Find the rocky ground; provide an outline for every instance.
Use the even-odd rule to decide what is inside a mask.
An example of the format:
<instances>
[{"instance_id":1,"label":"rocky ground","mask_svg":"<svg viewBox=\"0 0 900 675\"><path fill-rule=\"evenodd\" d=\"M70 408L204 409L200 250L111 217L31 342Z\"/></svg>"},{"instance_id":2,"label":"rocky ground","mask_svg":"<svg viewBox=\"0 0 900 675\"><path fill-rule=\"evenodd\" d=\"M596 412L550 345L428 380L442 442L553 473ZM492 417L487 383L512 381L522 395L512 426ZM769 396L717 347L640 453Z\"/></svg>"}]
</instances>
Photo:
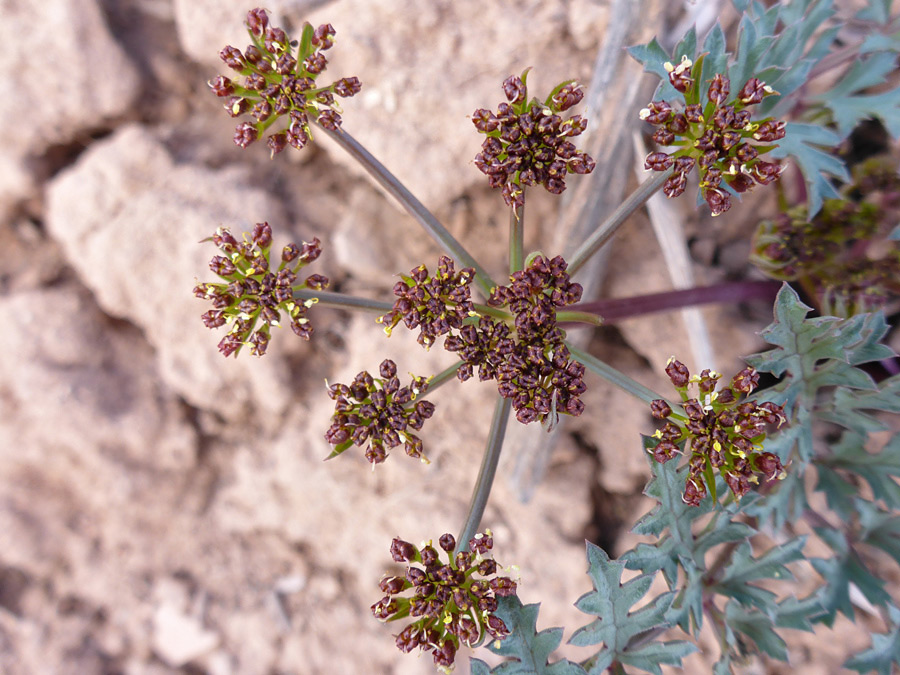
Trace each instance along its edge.
<instances>
[{"instance_id":1,"label":"rocky ground","mask_svg":"<svg viewBox=\"0 0 900 675\"><path fill-rule=\"evenodd\" d=\"M343 381L391 356L403 372L435 373L452 362L442 350L425 353L401 330L388 341L371 317L314 307L315 336L308 344L281 330L264 358L223 359L198 316L208 308L190 293L214 252L203 240L221 225L239 231L265 219L281 243L319 236L325 252L314 270L331 276L336 290L389 300L395 273L435 260L439 250L328 141L270 160L263 146L241 150L231 143L232 125L205 82L225 69L216 55L224 44L245 45L242 19L250 7L235 0L0 0L0 42L5 46L0 111L5 140L0 162L0 305L8 326L0 335L0 667L6 675L53 673L77 675L431 673L430 659L401 655L370 612L394 535L417 541L456 531L463 518L487 433L495 391L491 384L449 385L431 396L439 411L426 427L429 466L398 455L373 472L357 451L324 463L331 403L323 380ZM610 18L610 3L590 0L522 1L278 0L266 6L289 26L329 21L339 30L328 73L360 76L365 89L345 104L345 127L398 175L499 278L504 267L506 211L471 162L480 142L467 117L476 108L497 105L502 79L533 64L530 85L545 89L570 76L587 81ZM571 605L589 587L584 560L585 536L615 551L645 503L639 494L649 475L637 434L651 429L648 412L596 380L586 398L588 413L564 429L549 460L538 451L541 429L515 430L486 516L501 563L520 565L524 602L543 602L542 625L578 626L584 619ZM650 387L665 387L661 369L670 353L690 354L688 334L676 313L597 330L590 348ZM620 237L601 279L605 295L622 296L671 288L649 223L638 218ZM746 269L748 214L715 231L686 211L699 281L709 284ZM706 311L720 370L728 371L761 344L753 334L770 320L765 307L728 307ZM863 629L841 628L841 641L796 642L793 673L835 672L832 664L868 643ZM556 232L559 204L541 196L529 204L529 249L548 244ZM645 38L680 16L677 9L641 27ZM639 81L639 67L628 64L621 77ZM629 180L633 162L622 159L621 180ZM759 661L746 672L777 672ZM689 673L710 667L697 656Z\"/></svg>"}]
</instances>

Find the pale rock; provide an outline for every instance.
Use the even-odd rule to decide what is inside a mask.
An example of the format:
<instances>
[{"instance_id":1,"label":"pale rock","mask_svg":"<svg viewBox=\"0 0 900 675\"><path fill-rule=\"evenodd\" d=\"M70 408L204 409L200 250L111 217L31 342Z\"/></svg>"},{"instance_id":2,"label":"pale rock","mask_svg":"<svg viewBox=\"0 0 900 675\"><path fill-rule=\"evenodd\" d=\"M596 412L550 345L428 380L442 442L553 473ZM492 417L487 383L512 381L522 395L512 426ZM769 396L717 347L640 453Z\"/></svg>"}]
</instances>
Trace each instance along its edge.
<instances>
[{"instance_id":1,"label":"pale rock","mask_svg":"<svg viewBox=\"0 0 900 675\"><path fill-rule=\"evenodd\" d=\"M215 632L206 630L197 618L186 615L170 604L163 604L154 612L152 643L155 653L172 668L180 668L189 662L210 652L219 645L219 637Z\"/></svg>"},{"instance_id":2,"label":"pale rock","mask_svg":"<svg viewBox=\"0 0 900 675\"><path fill-rule=\"evenodd\" d=\"M290 392L278 341L289 328L274 331L270 353L260 360L244 349L237 359L224 359L215 346L226 330L208 331L199 316L210 308L209 303L194 297L191 291L198 281L218 279L208 270L208 262L219 251L210 242L200 243L220 226L228 226L237 237L258 221L269 221L275 231L277 252L279 227L287 221L279 203L253 184L247 171L239 169L210 170L202 166L178 165L154 133L140 126L126 126L106 141L96 143L74 165L54 178L48 189L47 229L62 245L72 265L107 313L138 325L157 352L160 374L166 384L195 406L240 419L259 411L277 415L288 403Z\"/></svg>"},{"instance_id":3,"label":"pale rock","mask_svg":"<svg viewBox=\"0 0 900 675\"><path fill-rule=\"evenodd\" d=\"M49 146L71 142L83 131L103 127L129 109L139 91L140 78L137 70L111 34L105 22L100 3L95 0L49 0L37 3L26 0L1 0L0 5L0 44L4 44L4 67L0 72L0 90L9 93L0 98L0 118L8 128L4 136L4 157L0 162L0 219L5 219L14 204L34 195L33 160L38 159Z\"/></svg>"}]
</instances>

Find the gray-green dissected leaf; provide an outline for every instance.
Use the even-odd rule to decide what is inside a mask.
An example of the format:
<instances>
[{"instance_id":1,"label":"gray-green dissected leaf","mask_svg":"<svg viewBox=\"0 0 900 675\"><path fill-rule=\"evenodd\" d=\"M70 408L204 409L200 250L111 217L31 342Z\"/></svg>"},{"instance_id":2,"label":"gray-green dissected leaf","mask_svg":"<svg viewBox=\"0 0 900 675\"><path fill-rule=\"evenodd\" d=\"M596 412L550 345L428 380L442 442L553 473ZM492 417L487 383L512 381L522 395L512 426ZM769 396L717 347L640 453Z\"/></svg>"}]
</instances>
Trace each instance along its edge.
<instances>
[{"instance_id":1,"label":"gray-green dissected leaf","mask_svg":"<svg viewBox=\"0 0 900 675\"><path fill-rule=\"evenodd\" d=\"M716 592L730 597L745 605L753 605L766 612L775 613L774 593L755 586L749 582L765 579L793 579L793 576L785 565L804 558L802 550L805 543L805 537L799 537L770 549L755 559L752 554L752 548L748 542L737 547L729 564L724 568L722 576L713 586Z\"/></svg>"},{"instance_id":2,"label":"gray-green dissected leaf","mask_svg":"<svg viewBox=\"0 0 900 675\"><path fill-rule=\"evenodd\" d=\"M655 544L640 544L633 550L623 555L622 559L629 568L650 572L662 570L671 588L675 583L679 563L687 569L697 566L692 552L694 547L691 525L693 521L712 510L712 501L707 497L699 507L689 507L683 501L682 496L687 474L687 467L677 470L675 461L660 464L654 461L651 465L652 479L645 489L645 494L658 502L657 506L639 520L632 531L636 534L658 536L668 533ZM643 443L645 450L652 448L659 440L644 436Z\"/></svg>"},{"instance_id":3,"label":"gray-green dissected leaf","mask_svg":"<svg viewBox=\"0 0 900 675\"><path fill-rule=\"evenodd\" d=\"M857 13L856 18L865 21L875 21L881 24L887 23L890 18L891 5L893 0L869 0L868 5Z\"/></svg>"},{"instance_id":4,"label":"gray-green dissected leaf","mask_svg":"<svg viewBox=\"0 0 900 675\"><path fill-rule=\"evenodd\" d=\"M900 611L894 605L888 608L891 625L887 633L873 635L871 648L853 657L843 665L847 668L862 673L876 672L880 675L888 675L896 671L894 666L900 666Z\"/></svg>"},{"instance_id":5,"label":"gray-green dissected leaf","mask_svg":"<svg viewBox=\"0 0 900 675\"><path fill-rule=\"evenodd\" d=\"M589 671L590 675L601 675L614 660L654 674L661 675L660 664L680 665L683 657L697 648L683 641L649 642L639 645L630 644L634 638L651 630L671 626L665 616L676 595L671 592L660 595L647 605L632 612L628 612L647 593L653 580L651 575L642 575L623 584L619 583L626 563L619 561L612 561L601 548L587 543L588 573L596 590L583 595L575 605L581 611L599 618L581 628L572 636L570 643L578 646L597 645L602 643L604 647L594 660Z\"/></svg>"},{"instance_id":6,"label":"gray-green dissected leaf","mask_svg":"<svg viewBox=\"0 0 900 675\"><path fill-rule=\"evenodd\" d=\"M821 459L817 464L821 488L829 499L829 505L846 518L854 506L848 502L849 497L858 493L858 489L841 477L837 471L860 477L870 484L874 498L883 500L889 509L900 509L900 486L894 478L900 477L900 434L894 435L888 443L877 453L869 453L865 448L866 436L856 431L846 431L836 443L831 445L829 455Z\"/></svg>"},{"instance_id":7,"label":"gray-green dissected leaf","mask_svg":"<svg viewBox=\"0 0 900 675\"><path fill-rule=\"evenodd\" d=\"M894 138L900 137L900 87L876 94L865 95L861 93L865 89L883 83L889 74L895 71L897 54L891 51L874 53L866 59L855 62L845 76L834 86L814 100L830 110L842 138L847 137L860 121L872 117L879 118Z\"/></svg>"},{"instance_id":8,"label":"gray-green dissected leaf","mask_svg":"<svg viewBox=\"0 0 900 675\"><path fill-rule=\"evenodd\" d=\"M853 621L855 614L850 598L850 585L852 584L874 605L885 605L891 601L890 595L884 590L884 582L873 574L850 547L846 537L842 532L828 528L817 528L816 533L835 553L834 557L825 559L815 558L809 561L826 582L819 590L817 594L823 609L822 615L814 619L828 626L832 626L836 615L839 611Z\"/></svg>"},{"instance_id":9,"label":"gray-green dissected leaf","mask_svg":"<svg viewBox=\"0 0 900 675\"><path fill-rule=\"evenodd\" d=\"M773 620L769 615L759 610L746 607L734 601L730 601L726 604L725 611L726 637L730 645L739 644L749 638L759 650L776 659L786 661L787 657L786 643L776 632Z\"/></svg>"},{"instance_id":10,"label":"gray-green dissected leaf","mask_svg":"<svg viewBox=\"0 0 900 675\"><path fill-rule=\"evenodd\" d=\"M779 396L795 429L803 412L807 415L797 439L798 454L803 462L808 462L812 456L811 420L809 412L815 404L817 392L822 388L832 386L877 391L877 386L870 376L854 366L892 356L894 351L879 343L889 329L881 314L864 314L845 319L833 317L805 318L810 308L802 303L795 291L785 284L779 292L775 304L775 322L760 333L766 341L775 346L772 350L747 357L747 362L758 370L784 377L783 381L769 392L770 397Z\"/></svg>"},{"instance_id":11,"label":"gray-green dissected leaf","mask_svg":"<svg viewBox=\"0 0 900 675\"><path fill-rule=\"evenodd\" d=\"M782 158L791 157L805 178L807 191L807 206L811 216L816 214L820 209L824 199L837 198L839 194L830 182L830 178L835 178L843 182L850 182L850 176L844 163L827 151L839 144L840 138L836 133L817 125L789 122L785 126L785 137L779 141L779 145L770 153L773 158Z\"/></svg>"},{"instance_id":12,"label":"gray-green dissected leaf","mask_svg":"<svg viewBox=\"0 0 900 675\"><path fill-rule=\"evenodd\" d=\"M496 613L512 632L506 639L489 645L490 651L510 659L492 669L478 659L470 660L473 675L551 675L584 675L585 671L579 665L564 659L551 664L548 663L549 656L560 644L563 632L561 628L552 628L538 632L536 627L539 608L538 604L523 605L516 595L499 599L499 605Z\"/></svg>"},{"instance_id":13,"label":"gray-green dissected leaf","mask_svg":"<svg viewBox=\"0 0 900 675\"><path fill-rule=\"evenodd\" d=\"M900 565L900 515L896 510L886 511L882 509L875 503L860 499L856 505L861 527L860 539L867 544L881 549L893 558Z\"/></svg>"}]
</instances>

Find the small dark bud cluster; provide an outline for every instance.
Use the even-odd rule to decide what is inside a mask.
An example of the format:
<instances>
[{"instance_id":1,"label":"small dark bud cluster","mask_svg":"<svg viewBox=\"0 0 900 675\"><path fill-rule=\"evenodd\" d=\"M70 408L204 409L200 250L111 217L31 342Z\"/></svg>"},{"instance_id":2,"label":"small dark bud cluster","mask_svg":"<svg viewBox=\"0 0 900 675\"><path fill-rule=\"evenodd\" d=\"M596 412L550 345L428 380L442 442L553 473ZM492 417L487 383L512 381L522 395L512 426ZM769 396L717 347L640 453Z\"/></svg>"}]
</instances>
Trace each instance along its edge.
<instances>
[{"instance_id":1,"label":"small dark bud cluster","mask_svg":"<svg viewBox=\"0 0 900 675\"><path fill-rule=\"evenodd\" d=\"M474 269L466 267L456 272L454 261L445 255L439 259L437 270L432 277L424 264L412 269L409 276L404 275L394 286L394 293L398 298L392 310L378 320L385 325L385 332L389 335L394 327L402 320L409 330L419 329L418 343L428 349L439 336L461 329L465 320L475 312L471 298L470 285L474 278Z\"/></svg>"},{"instance_id":2,"label":"small dark bud cluster","mask_svg":"<svg viewBox=\"0 0 900 675\"><path fill-rule=\"evenodd\" d=\"M344 78L325 86L318 86L316 80L328 62L323 52L333 46L335 30L329 23L314 29L309 23L304 24L297 52L283 29L270 25L266 12L260 8L249 11L246 23L252 44L243 51L229 45L219 53L225 64L244 78L240 82L221 75L208 84L217 96L227 98L226 109L233 118L247 114L253 120L239 124L235 131L234 143L244 148L258 139L280 119L286 120L283 128L268 135L267 144L273 157L287 147L303 148L311 137L310 123L314 121L327 129L336 130L341 124L340 110L334 96L349 97L359 92L361 85L356 77Z\"/></svg>"},{"instance_id":3,"label":"small dark bud cluster","mask_svg":"<svg viewBox=\"0 0 900 675\"><path fill-rule=\"evenodd\" d=\"M510 285L494 288L487 304L499 309L508 308L512 315L507 321L486 315L479 316L471 300L470 287L475 271L466 267L457 272L451 259L442 256L436 273L431 277L425 265L415 268L396 285L394 290L399 299L389 313L380 318L388 335L401 320L410 329L420 328L418 342L428 349L440 335L445 335L444 348L457 354L463 362L456 374L460 381L469 380L477 370L480 381L496 380L500 395L511 400L519 423L555 421L558 414L580 415L585 407L579 396L585 391L583 365L572 359L564 343L565 335L558 325L557 310L580 300L583 287L570 281L565 260L560 255L550 260L537 254L526 268L510 276Z\"/></svg>"},{"instance_id":4,"label":"small dark bud cluster","mask_svg":"<svg viewBox=\"0 0 900 675\"><path fill-rule=\"evenodd\" d=\"M652 101L640 114L641 119L657 127L652 139L660 146L676 146L674 153L652 152L645 158L645 169L656 171L675 170L662 187L664 192L670 199L684 193L688 175L696 165L700 178L700 190L715 217L731 208L731 194L727 188L737 193L744 193L756 184L767 185L779 177L781 169L777 164L759 158L778 146L772 142L785 137L785 123L771 118L754 121L750 108L777 92L756 78L750 78L736 94L731 95L730 79L718 74L710 81L705 102L701 100L699 80L704 57L700 56L695 64L685 57L677 66L666 64L671 85L684 95L685 105L677 107L666 100Z\"/></svg>"},{"instance_id":5,"label":"small dark bud cluster","mask_svg":"<svg viewBox=\"0 0 900 675\"><path fill-rule=\"evenodd\" d=\"M336 402L331 426L325 434L325 440L334 447L329 459L342 453L352 445L366 448L365 457L373 465L384 462L389 450L402 444L407 455L427 461L424 455L422 439L411 432L421 430L423 423L433 415L436 406L425 400L415 400L428 389L427 378L413 377L411 383L401 387L395 362L387 358L380 364L379 377L373 377L368 371L359 372L350 385L336 384L328 386L329 397Z\"/></svg>"},{"instance_id":6,"label":"small dark bud cluster","mask_svg":"<svg viewBox=\"0 0 900 675\"><path fill-rule=\"evenodd\" d=\"M683 496L685 504L699 506L708 489L716 500L714 471L719 472L736 498L740 499L761 477L767 481L783 479L786 475L780 459L774 454L763 450L767 425L780 427L787 421L782 406L769 402L758 403L746 399L758 386L759 376L755 369L747 367L733 377L728 387L716 390L721 375L707 369L692 377L684 364L672 358L667 365L666 371L681 397L684 415L676 415L667 401L659 400L651 402L651 412L655 418L668 421L652 435L658 442L649 450L657 462L664 463L680 454L683 444L690 440L689 474ZM698 395L692 398L689 394L690 385L696 385Z\"/></svg>"},{"instance_id":7,"label":"small dark bud cluster","mask_svg":"<svg viewBox=\"0 0 900 675\"><path fill-rule=\"evenodd\" d=\"M281 325L282 312L286 313L293 332L300 337L308 340L313 331L306 312L317 300L296 301L293 294L296 289L324 290L330 282L324 275L314 274L299 282L298 272L321 255L320 241L316 238L301 246L291 243L283 248L278 266L274 268L270 256L272 241L272 230L267 222L256 224L249 236L245 233L241 242L237 241L226 228L221 228L209 239L217 245L223 254L215 256L210 263L210 269L223 280L218 283L200 283L193 289L196 297L212 301L213 309L202 315L203 322L209 329L229 324L232 330L219 342L218 348L225 356L236 355L245 344L249 344L254 355L263 356L269 343L271 326ZM257 329L256 324L261 321L263 325Z\"/></svg>"},{"instance_id":8,"label":"small dark bud cluster","mask_svg":"<svg viewBox=\"0 0 900 675\"><path fill-rule=\"evenodd\" d=\"M778 215L775 219L761 222L756 230L751 261L767 275L778 280L801 281L804 287L815 291L824 314L846 317L863 312L875 311L900 297L900 242L890 237L900 217L900 179L896 161L875 157L854 168L854 183L846 187L846 198L827 199L818 213L810 220L806 206L798 206Z\"/></svg>"},{"instance_id":9,"label":"small dark bud cluster","mask_svg":"<svg viewBox=\"0 0 900 675\"><path fill-rule=\"evenodd\" d=\"M411 617L415 620L408 624L396 637L396 646L406 654L417 648L433 655L434 663L445 673L453 668L456 654L461 645L476 646L488 635L494 640L503 640L511 631L495 613L498 606L497 598L515 595L518 584L514 580L497 574L499 566L491 556L492 534L489 530L475 535L469 542L469 551L462 551L453 556L456 543L452 534L441 535L438 545L449 562L441 563L441 552L430 542L419 547L398 538L393 539L390 551L394 561L408 565L402 576L384 576L379 585L385 596L371 607L374 616L384 623Z\"/></svg>"},{"instance_id":10,"label":"small dark bud cluster","mask_svg":"<svg viewBox=\"0 0 900 675\"><path fill-rule=\"evenodd\" d=\"M557 324L557 310L581 300L582 285L570 281L565 260L560 255L549 260L538 254L526 268L510 275L510 285L495 288L488 300L489 306L506 307L514 314L515 339L502 335L503 331L493 327L486 332L495 343L485 350L483 337L479 335L471 351L467 342L462 343L458 352L466 361L459 374L461 379L467 378L476 365L481 374L493 372L501 396L511 399L519 422L525 424L549 419L552 425L559 412L579 417L585 408L580 396L586 389L583 379L585 369L582 364L572 359L564 343L565 333Z\"/></svg>"},{"instance_id":11,"label":"small dark bud cluster","mask_svg":"<svg viewBox=\"0 0 900 675\"><path fill-rule=\"evenodd\" d=\"M560 114L580 102L584 92L576 83L569 82L559 85L543 103L536 98L529 100L525 82L527 71L520 77L512 76L503 82L503 90L508 102L501 103L496 113L483 109L476 110L472 117L476 129L487 136L475 161L476 166L487 176L491 187L501 189L506 204L515 207L524 205L524 187L540 184L553 194L560 194L566 189L565 178L568 173L587 174L595 168L595 162L589 155L577 149L570 139L580 135L586 128L587 120L578 114L564 119Z\"/></svg>"}]
</instances>

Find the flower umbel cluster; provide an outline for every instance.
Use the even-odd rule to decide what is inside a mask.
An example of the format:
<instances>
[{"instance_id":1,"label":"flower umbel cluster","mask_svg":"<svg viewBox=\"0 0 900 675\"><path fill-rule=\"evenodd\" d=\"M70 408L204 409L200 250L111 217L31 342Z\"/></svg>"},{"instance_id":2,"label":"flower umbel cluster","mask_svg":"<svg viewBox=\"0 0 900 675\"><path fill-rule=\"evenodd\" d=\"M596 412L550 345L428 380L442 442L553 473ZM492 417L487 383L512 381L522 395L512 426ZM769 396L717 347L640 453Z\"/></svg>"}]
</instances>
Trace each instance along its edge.
<instances>
[{"instance_id":1,"label":"flower umbel cluster","mask_svg":"<svg viewBox=\"0 0 900 675\"><path fill-rule=\"evenodd\" d=\"M391 359L385 359L380 366L378 379L366 371L359 372L350 385L338 384L330 385L328 389L329 395L335 402L335 412L332 419L332 424L325 434L326 441L334 447L329 459L342 453L352 445L360 447L367 445L364 457L374 465L385 461L389 450L402 444L407 455L427 461L423 453L423 441L410 430L421 430L425 420L433 415L436 406L425 400L414 400L428 389L427 378L413 377L409 385L400 386L396 365Z\"/></svg>"},{"instance_id":2,"label":"flower umbel cluster","mask_svg":"<svg viewBox=\"0 0 900 675\"><path fill-rule=\"evenodd\" d=\"M900 217L900 182L896 162L873 158L855 168L855 181L845 189L846 198L825 200L820 212L810 219L806 206L798 206L778 215L775 219L761 222L757 229L751 261L771 278L790 281L798 280L819 299L822 312L829 315L847 316L876 310L900 295L900 243L890 239Z\"/></svg>"},{"instance_id":3,"label":"flower umbel cluster","mask_svg":"<svg viewBox=\"0 0 900 675\"><path fill-rule=\"evenodd\" d=\"M200 283L194 289L194 296L212 301L214 308L202 315L203 323L211 329L230 323L232 329L219 343L218 348L225 356L236 355L244 344L250 344L252 354L259 356L265 354L270 338L270 327L280 325L282 311L286 313L295 334L307 341L313 330L306 315L308 308L315 304L315 298L301 302L294 299L294 291L300 289L324 290L329 284L327 277L314 273L298 284L298 272L321 255L320 241L316 238L301 246L291 243L283 248L278 269L272 269L270 258L273 231L267 222L255 224L249 239L245 233L239 243L226 228L221 228L210 238L224 254L215 256L210 263L210 269L223 280L219 283ZM256 330L257 321L262 321L262 326Z\"/></svg>"},{"instance_id":4,"label":"flower umbel cluster","mask_svg":"<svg viewBox=\"0 0 900 675\"><path fill-rule=\"evenodd\" d=\"M331 47L335 38L335 29L328 23L314 29L309 23L304 24L297 52L283 29L270 25L267 13L260 8L248 12L246 23L252 44L243 51L229 45L220 52L221 59L243 78L241 83L221 75L208 84L218 97L229 97L225 108L233 118L248 114L254 121L241 123L235 130L234 143L245 148L271 128L277 120L284 119L287 126L268 135L267 144L273 156L289 146L302 149L311 138L310 123L316 122L326 129L335 130L341 125L340 110L334 96L349 97L359 92L361 85L357 77L344 78L324 86L317 86L316 79L326 68L327 60L323 52Z\"/></svg>"},{"instance_id":5,"label":"flower umbel cluster","mask_svg":"<svg viewBox=\"0 0 900 675\"><path fill-rule=\"evenodd\" d=\"M659 441L650 451L657 462L664 463L676 456L685 441L690 441L689 475L683 496L684 503L698 507L708 488L715 501L716 493L714 471L719 472L736 498L740 499L761 476L766 480L783 479L785 474L781 461L775 454L763 450L767 424L779 427L787 421L782 407L771 402L739 401L740 397L749 395L758 385L759 376L755 369L747 367L732 378L729 386L717 391L717 383L722 374L705 369L698 375L691 376L685 365L672 358L665 369L681 397L685 416L675 415L667 402L661 399L652 402L651 412L655 418L669 421L652 436ZM689 395L690 385L696 385L699 394L696 398Z\"/></svg>"},{"instance_id":6,"label":"flower umbel cluster","mask_svg":"<svg viewBox=\"0 0 900 675\"><path fill-rule=\"evenodd\" d=\"M524 205L524 187L540 184L553 194L560 194L566 189L565 178L568 173L587 174L595 168L595 162L589 155L576 149L570 139L582 134L588 121L579 115L564 119L559 114L577 104L583 97L583 90L573 82L565 82L554 89L543 103L536 98L529 100L525 82L528 70L521 77L511 76L502 85L508 102L500 103L497 114L485 109L475 110L472 118L476 129L487 136L475 161L476 166L488 177L491 188L501 188L506 204L515 207Z\"/></svg>"},{"instance_id":7,"label":"flower umbel cluster","mask_svg":"<svg viewBox=\"0 0 900 675\"><path fill-rule=\"evenodd\" d=\"M750 78L734 96L730 96L731 80L717 73L709 83L705 104L701 100L699 81L703 59L701 55L695 64L685 57L679 65L665 64L671 85L684 95L684 107L664 100L651 102L640 114L640 118L658 127L652 137L658 145L676 147L674 153L652 152L646 157L644 169L658 171L675 170L662 187L664 192L670 199L684 193L688 174L698 166L701 192L715 217L731 208L731 195L726 187L739 194L752 188L755 183L767 185L779 177L781 169L777 164L763 160L759 157L778 146L771 143L785 136L784 122L769 118L754 120L750 108L776 92L757 78Z\"/></svg>"},{"instance_id":8,"label":"flower umbel cluster","mask_svg":"<svg viewBox=\"0 0 900 675\"><path fill-rule=\"evenodd\" d=\"M525 424L549 418L552 424L559 412L579 417L585 407L579 396L586 390L583 380L585 369L582 364L572 359L564 343L565 333L557 324L557 309L580 301L583 290L581 285L570 281L565 260L560 255L549 260L538 254L526 268L510 275L510 285L494 288L487 304L496 307L508 307L515 317L515 340L511 340L495 327L488 330L489 340L497 339L492 349L484 349L483 335L479 335L474 350L470 351L471 344L464 342L460 352L466 360L464 378L476 364L481 372L484 362L489 372L493 370L489 362L493 356L497 362L495 377L500 395L512 400L518 422ZM484 361L479 360L482 355L488 356Z\"/></svg>"},{"instance_id":9,"label":"flower umbel cluster","mask_svg":"<svg viewBox=\"0 0 900 675\"><path fill-rule=\"evenodd\" d=\"M430 542L417 547L398 538L393 539L390 551L394 560L408 565L403 576L384 576L379 587L386 595L371 607L374 616L381 621L393 621L410 617L415 619L396 636L396 646L405 654L417 648L432 653L435 664L446 673L452 669L457 651L461 645L475 647L488 635L497 640L503 640L509 633L509 629L501 619L494 614L498 606L497 597L514 596L518 584L512 579L497 575L498 565L491 557L492 533L488 530L474 536L469 542L469 551L461 551L453 558L456 542L451 534L441 535L438 546L447 554L448 563L441 563L439 551ZM411 591L411 596L401 597L406 591Z\"/></svg>"},{"instance_id":10,"label":"flower umbel cluster","mask_svg":"<svg viewBox=\"0 0 900 675\"><path fill-rule=\"evenodd\" d=\"M409 330L419 329L418 343L427 348L440 336L461 328L465 319L474 314L474 308L469 287L474 278L474 268L464 268L456 272L453 260L447 256L441 256L436 273L431 277L425 264L412 269L409 276L403 275L401 280L394 287L394 294L399 298L390 312L381 317L378 321L385 324L385 332L389 335L394 327L402 320Z\"/></svg>"}]
</instances>

